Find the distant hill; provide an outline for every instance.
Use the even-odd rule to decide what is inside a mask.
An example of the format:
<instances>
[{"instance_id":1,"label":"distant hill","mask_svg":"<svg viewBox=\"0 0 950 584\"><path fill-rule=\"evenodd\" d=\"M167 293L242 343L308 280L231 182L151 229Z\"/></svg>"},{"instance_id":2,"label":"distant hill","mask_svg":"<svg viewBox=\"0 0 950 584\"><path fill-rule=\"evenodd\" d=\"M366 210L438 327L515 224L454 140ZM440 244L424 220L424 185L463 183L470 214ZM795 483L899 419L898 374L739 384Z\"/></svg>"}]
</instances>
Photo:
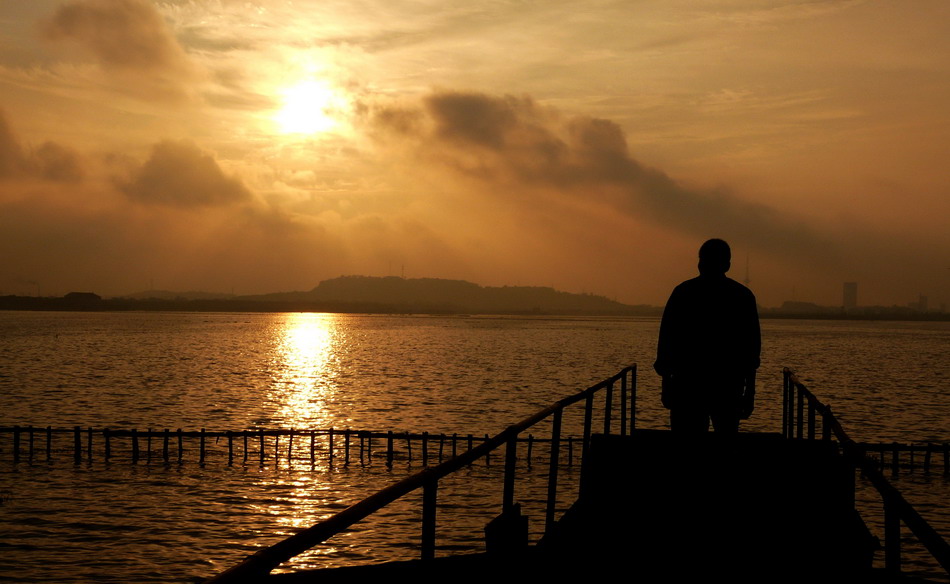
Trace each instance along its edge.
<instances>
[{"instance_id":1,"label":"distant hill","mask_svg":"<svg viewBox=\"0 0 950 584\"><path fill-rule=\"evenodd\" d=\"M239 297L235 300L276 303L307 303L361 306L375 312L498 313L579 314L653 314L658 310L652 307L627 305L596 295L561 292L549 287L527 287L519 286L485 287L466 281L430 278L408 279L397 277L344 276L320 282L318 286L307 292L291 292Z\"/></svg>"},{"instance_id":2,"label":"distant hill","mask_svg":"<svg viewBox=\"0 0 950 584\"><path fill-rule=\"evenodd\" d=\"M236 297L232 294L203 292L199 291L176 292L163 290L148 290L131 294L123 295L122 298L139 300L150 300L154 299L159 300L214 300L231 299Z\"/></svg>"}]
</instances>

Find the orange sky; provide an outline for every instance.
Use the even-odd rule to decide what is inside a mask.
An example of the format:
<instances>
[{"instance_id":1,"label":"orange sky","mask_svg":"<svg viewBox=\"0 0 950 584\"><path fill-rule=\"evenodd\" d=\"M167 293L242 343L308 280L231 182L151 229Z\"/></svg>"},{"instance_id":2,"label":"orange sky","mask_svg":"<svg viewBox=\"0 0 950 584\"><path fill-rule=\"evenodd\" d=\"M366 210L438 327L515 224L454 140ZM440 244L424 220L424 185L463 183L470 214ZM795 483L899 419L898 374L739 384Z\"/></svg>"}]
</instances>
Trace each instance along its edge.
<instances>
[{"instance_id":1,"label":"orange sky","mask_svg":"<svg viewBox=\"0 0 950 584\"><path fill-rule=\"evenodd\" d=\"M743 281L748 260L752 289L765 307L791 299L838 305L844 280L859 282L859 304L906 304L924 293L933 307L950 299L950 174L946 160L950 147L950 4L942 0L896 1L793 1L749 0L642 2L258 1L39 0L0 3L0 294L126 293L150 288L248 293L310 289L323 279L349 274L457 278L488 285L542 285L609 296L630 303L662 304L674 284L695 274L695 251L705 238L722 237L733 245L735 278Z\"/></svg>"}]
</instances>

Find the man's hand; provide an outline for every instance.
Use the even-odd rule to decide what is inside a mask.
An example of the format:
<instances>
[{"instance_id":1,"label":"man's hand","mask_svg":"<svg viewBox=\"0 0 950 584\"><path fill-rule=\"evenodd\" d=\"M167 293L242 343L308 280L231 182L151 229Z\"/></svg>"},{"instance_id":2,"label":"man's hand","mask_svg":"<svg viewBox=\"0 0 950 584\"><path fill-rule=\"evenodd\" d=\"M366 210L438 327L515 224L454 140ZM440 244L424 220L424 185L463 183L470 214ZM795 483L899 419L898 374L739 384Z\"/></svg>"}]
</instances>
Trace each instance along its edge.
<instances>
[{"instance_id":1,"label":"man's hand","mask_svg":"<svg viewBox=\"0 0 950 584\"><path fill-rule=\"evenodd\" d=\"M754 409L755 387L755 372L753 372L746 377L744 390L739 402L739 416L740 420L745 420L750 417Z\"/></svg>"}]
</instances>

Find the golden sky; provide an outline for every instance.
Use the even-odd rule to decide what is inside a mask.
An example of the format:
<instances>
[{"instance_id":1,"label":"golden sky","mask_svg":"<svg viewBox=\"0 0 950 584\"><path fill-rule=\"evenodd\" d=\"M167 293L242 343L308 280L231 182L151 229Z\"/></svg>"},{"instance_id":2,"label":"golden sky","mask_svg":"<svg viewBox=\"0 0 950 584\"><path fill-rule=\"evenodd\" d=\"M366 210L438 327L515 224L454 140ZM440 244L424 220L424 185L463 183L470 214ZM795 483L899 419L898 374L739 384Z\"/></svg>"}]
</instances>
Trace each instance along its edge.
<instances>
[{"instance_id":1,"label":"golden sky","mask_svg":"<svg viewBox=\"0 0 950 584\"><path fill-rule=\"evenodd\" d=\"M312 289L320 280L351 274L464 279L485 285L539 285L609 296L630 303L662 304L675 284L695 274L696 249L708 237L722 237L733 246L733 278L744 281L749 266L751 287L765 307L795 300L840 305L843 281L859 282L859 304L905 304L927 294L932 306L950 300L950 3L945 0L846 1L716 0L623 1L245 0L36 0L0 3L0 294L128 293L149 288L250 293Z\"/></svg>"}]
</instances>

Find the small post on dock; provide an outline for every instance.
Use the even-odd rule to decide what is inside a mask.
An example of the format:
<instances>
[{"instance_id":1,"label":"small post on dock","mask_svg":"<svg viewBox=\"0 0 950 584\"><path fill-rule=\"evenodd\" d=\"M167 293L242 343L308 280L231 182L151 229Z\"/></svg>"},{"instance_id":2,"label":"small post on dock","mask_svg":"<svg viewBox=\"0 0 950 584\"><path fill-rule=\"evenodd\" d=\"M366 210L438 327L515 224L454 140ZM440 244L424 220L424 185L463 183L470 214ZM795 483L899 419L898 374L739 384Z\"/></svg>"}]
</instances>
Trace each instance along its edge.
<instances>
[{"instance_id":1,"label":"small post on dock","mask_svg":"<svg viewBox=\"0 0 950 584\"><path fill-rule=\"evenodd\" d=\"M181 464L183 460L183 450L184 452L183 443L183 432L181 428L178 428L177 432L178 452L178 463Z\"/></svg>"},{"instance_id":2,"label":"small post on dock","mask_svg":"<svg viewBox=\"0 0 950 584\"><path fill-rule=\"evenodd\" d=\"M311 429L310 434L310 458L311 466L315 466L315 431Z\"/></svg>"},{"instance_id":3,"label":"small post on dock","mask_svg":"<svg viewBox=\"0 0 950 584\"><path fill-rule=\"evenodd\" d=\"M349 463L350 453L350 442L351 432L350 428L346 428L344 432L344 467L348 467Z\"/></svg>"},{"instance_id":4,"label":"small post on dock","mask_svg":"<svg viewBox=\"0 0 950 584\"><path fill-rule=\"evenodd\" d=\"M331 426L328 431L328 464L331 468L333 464L334 454L334 430Z\"/></svg>"},{"instance_id":5,"label":"small post on dock","mask_svg":"<svg viewBox=\"0 0 950 584\"><path fill-rule=\"evenodd\" d=\"M149 465L151 461L152 451L152 428L147 428L147 450L146 461Z\"/></svg>"},{"instance_id":6,"label":"small post on dock","mask_svg":"<svg viewBox=\"0 0 950 584\"><path fill-rule=\"evenodd\" d=\"M34 453L34 429L31 425L28 428L29 451L28 449L28 461L32 464Z\"/></svg>"},{"instance_id":7,"label":"small post on dock","mask_svg":"<svg viewBox=\"0 0 950 584\"><path fill-rule=\"evenodd\" d=\"M233 466L233 432L230 430L227 431L228 449L228 466Z\"/></svg>"},{"instance_id":8,"label":"small post on dock","mask_svg":"<svg viewBox=\"0 0 950 584\"><path fill-rule=\"evenodd\" d=\"M264 430L262 427L259 431L259 451L260 465L263 466L265 461L265 437Z\"/></svg>"},{"instance_id":9,"label":"small post on dock","mask_svg":"<svg viewBox=\"0 0 950 584\"><path fill-rule=\"evenodd\" d=\"M131 429L132 464L137 464L139 457L139 442L138 438L137 429Z\"/></svg>"},{"instance_id":10,"label":"small post on dock","mask_svg":"<svg viewBox=\"0 0 950 584\"><path fill-rule=\"evenodd\" d=\"M393 431L389 430L387 436L387 457L386 466L391 469L393 465L394 455L394 438Z\"/></svg>"},{"instance_id":11,"label":"small post on dock","mask_svg":"<svg viewBox=\"0 0 950 584\"><path fill-rule=\"evenodd\" d=\"M47 462L51 461L52 441L52 430L51 426L47 426L46 431L46 458Z\"/></svg>"},{"instance_id":12,"label":"small post on dock","mask_svg":"<svg viewBox=\"0 0 950 584\"><path fill-rule=\"evenodd\" d=\"M105 428L103 431L104 443L104 460L107 462L111 459L111 433L109 428Z\"/></svg>"},{"instance_id":13,"label":"small post on dock","mask_svg":"<svg viewBox=\"0 0 950 584\"><path fill-rule=\"evenodd\" d=\"M288 438L288 442L287 457L288 467L292 467L293 463L293 444L294 432L295 432L294 428L291 428L289 434Z\"/></svg>"},{"instance_id":14,"label":"small post on dock","mask_svg":"<svg viewBox=\"0 0 950 584\"><path fill-rule=\"evenodd\" d=\"M81 430L80 426L74 426L74 463L78 465L82 460L82 451Z\"/></svg>"},{"instance_id":15,"label":"small post on dock","mask_svg":"<svg viewBox=\"0 0 950 584\"><path fill-rule=\"evenodd\" d=\"M243 444L243 463L247 464L249 456L249 444L248 446L249 438L249 430L242 430Z\"/></svg>"},{"instance_id":16,"label":"small post on dock","mask_svg":"<svg viewBox=\"0 0 950 584\"><path fill-rule=\"evenodd\" d=\"M405 435L406 440L408 464L411 466L412 460L412 446L411 437L408 431Z\"/></svg>"},{"instance_id":17,"label":"small post on dock","mask_svg":"<svg viewBox=\"0 0 950 584\"><path fill-rule=\"evenodd\" d=\"M205 428L200 428L199 451L199 465L203 465L205 461Z\"/></svg>"},{"instance_id":18,"label":"small post on dock","mask_svg":"<svg viewBox=\"0 0 950 584\"><path fill-rule=\"evenodd\" d=\"M81 428L78 426L74 426L74 463L78 465L82 460L82 451L81 432Z\"/></svg>"},{"instance_id":19,"label":"small post on dock","mask_svg":"<svg viewBox=\"0 0 950 584\"><path fill-rule=\"evenodd\" d=\"M13 462L17 465L20 461L20 443L21 439L20 435L21 431L19 426L14 426L13 433Z\"/></svg>"},{"instance_id":20,"label":"small post on dock","mask_svg":"<svg viewBox=\"0 0 950 584\"><path fill-rule=\"evenodd\" d=\"M93 428L89 427L87 429L87 448L88 462L92 463L93 455Z\"/></svg>"},{"instance_id":21,"label":"small post on dock","mask_svg":"<svg viewBox=\"0 0 950 584\"><path fill-rule=\"evenodd\" d=\"M933 449L933 444L928 442L926 446L925 453L924 462L923 464L925 473L929 474L931 466L931 461Z\"/></svg>"}]
</instances>

